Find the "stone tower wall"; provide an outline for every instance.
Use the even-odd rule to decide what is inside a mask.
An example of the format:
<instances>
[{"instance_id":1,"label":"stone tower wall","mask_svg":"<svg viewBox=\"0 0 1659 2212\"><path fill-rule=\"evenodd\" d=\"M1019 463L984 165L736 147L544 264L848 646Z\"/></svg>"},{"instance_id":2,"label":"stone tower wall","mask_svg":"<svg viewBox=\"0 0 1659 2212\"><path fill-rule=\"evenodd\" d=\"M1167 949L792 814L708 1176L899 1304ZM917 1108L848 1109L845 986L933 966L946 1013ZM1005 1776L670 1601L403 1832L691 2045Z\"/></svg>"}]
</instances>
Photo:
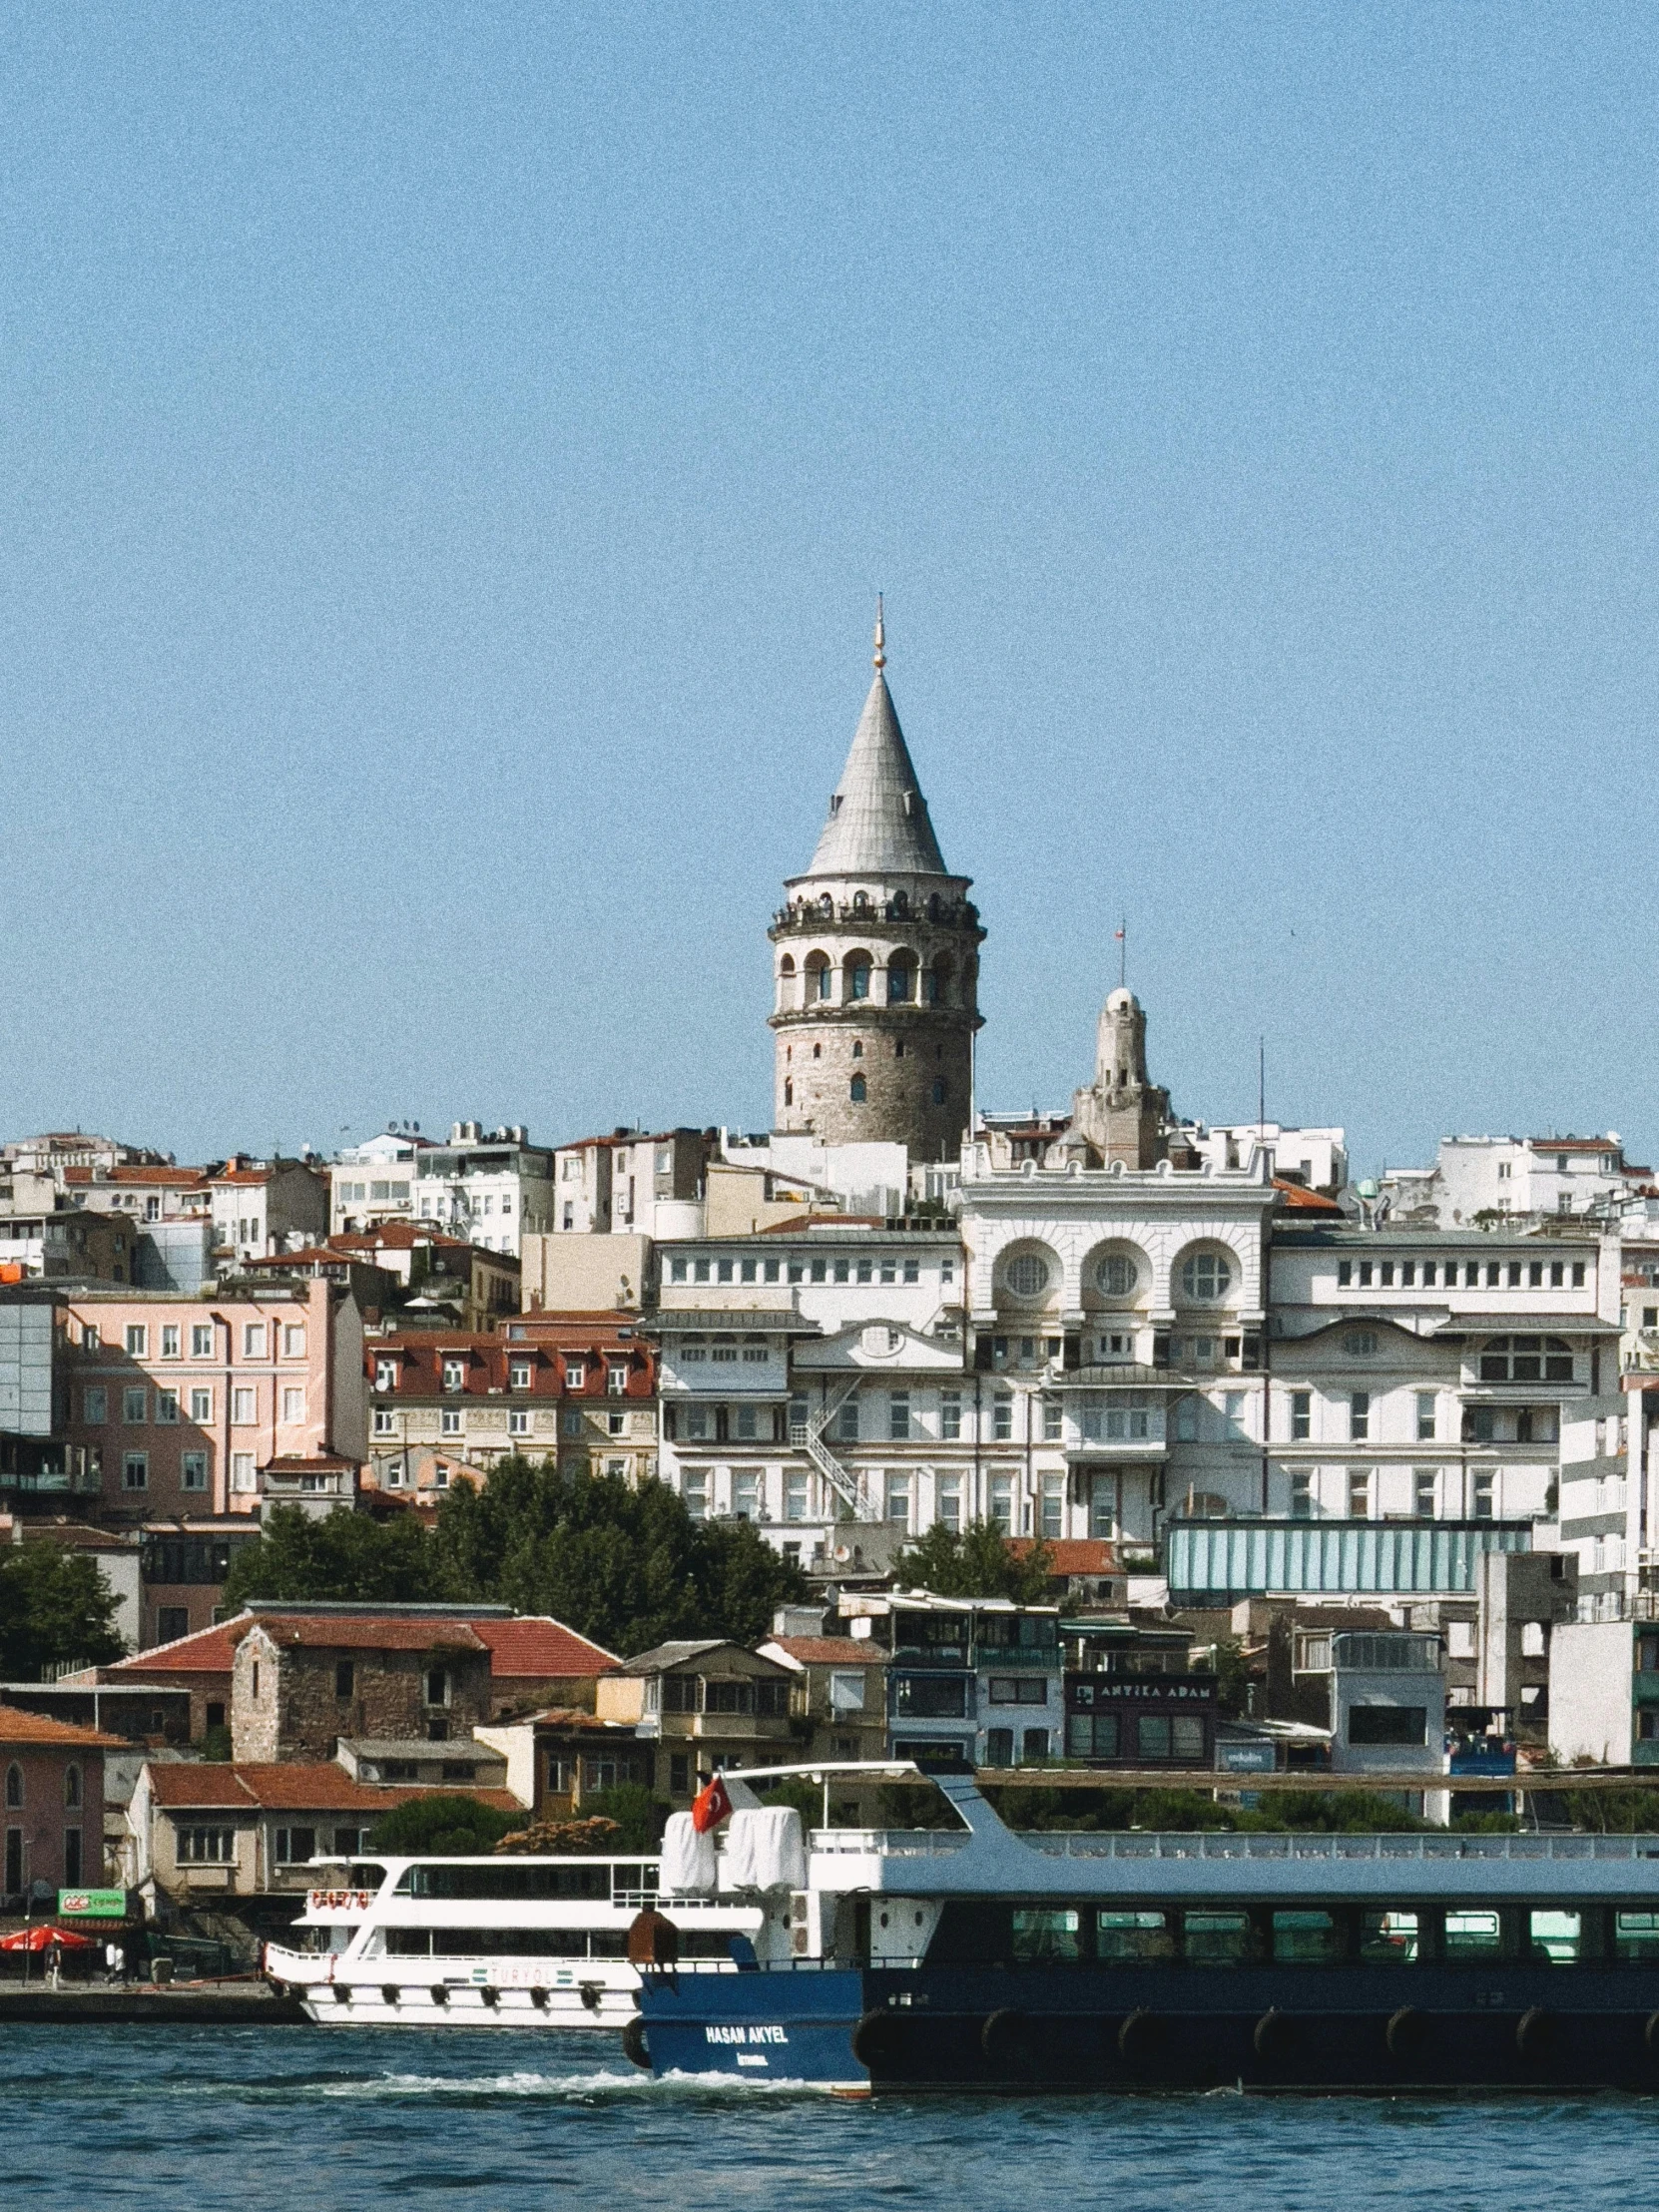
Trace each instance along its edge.
<instances>
[{"instance_id":1,"label":"stone tower wall","mask_svg":"<svg viewBox=\"0 0 1659 2212\"><path fill-rule=\"evenodd\" d=\"M909 886L870 886L856 907L844 888L800 896L778 916L771 932L775 949L775 1124L783 1132L812 1132L827 1143L899 1142L917 1162L953 1159L966 1131L970 1100L972 1038L977 1026L977 947L983 933L960 879L931 879ZM888 997L889 969L899 959L914 963L912 995L895 1003ZM855 954L869 962L869 993L861 1000L850 996ZM819 964L829 968L830 997L819 997L811 980ZM927 997L927 980L943 968L936 1002ZM854 1100L853 1081L862 1076L865 1096ZM905 904L893 911L895 887ZM833 911L821 910L827 894Z\"/></svg>"}]
</instances>

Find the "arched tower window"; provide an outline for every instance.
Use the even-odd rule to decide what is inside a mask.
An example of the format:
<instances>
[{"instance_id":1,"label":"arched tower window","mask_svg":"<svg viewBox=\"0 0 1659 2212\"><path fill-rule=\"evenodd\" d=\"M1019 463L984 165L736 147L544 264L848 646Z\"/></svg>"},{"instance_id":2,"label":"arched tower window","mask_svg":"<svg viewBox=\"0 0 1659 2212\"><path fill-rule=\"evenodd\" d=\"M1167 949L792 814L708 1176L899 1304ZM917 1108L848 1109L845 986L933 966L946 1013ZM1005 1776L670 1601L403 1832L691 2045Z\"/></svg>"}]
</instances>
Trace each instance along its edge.
<instances>
[{"instance_id":1,"label":"arched tower window","mask_svg":"<svg viewBox=\"0 0 1659 2212\"><path fill-rule=\"evenodd\" d=\"M849 1087L849 1098L851 1103L864 1103L866 1098L866 1081L862 1073L851 1076Z\"/></svg>"},{"instance_id":2,"label":"arched tower window","mask_svg":"<svg viewBox=\"0 0 1659 2212\"><path fill-rule=\"evenodd\" d=\"M78 1764L72 1763L66 1767L64 1803L67 1809L79 1809L82 1804L82 1773Z\"/></svg>"},{"instance_id":3,"label":"arched tower window","mask_svg":"<svg viewBox=\"0 0 1659 2212\"><path fill-rule=\"evenodd\" d=\"M888 912L892 918L900 919L907 918L909 911L908 893L901 889L894 892L889 903Z\"/></svg>"},{"instance_id":4,"label":"arched tower window","mask_svg":"<svg viewBox=\"0 0 1659 2212\"><path fill-rule=\"evenodd\" d=\"M894 1004L911 1002L916 994L916 965L913 954L899 952L889 959L887 970L887 1001Z\"/></svg>"},{"instance_id":5,"label":"arched tower window","mask_svg":"<svg viewBox=\"0 0 1659 2212\"><path fill-rule=\"evenodd\" d=\"M784 1088L784 1102L787 1107L793 1105L793 1081L786 1081Z\"/></svg>"},{"instance_id":6,"label":"arched tower window","mask_svg":"<svg viewBox=\"0 0 1659 2212\"><path fill-rule=\"evenodd\" d=\"M806 964L806 999L808 1003L828 1001L831 993L831 969L828 956L819 950L809 955Z\"/></svg>"},{"instance_id":7,"label":"arched tower window","mask_svg":"<svg viewBox=\"0 0 1659 2212\"><path fill-rule=\"evenodd\" d=\"M14 1762L8 1767L5 1788L5 1803L9 1810L22 1809L24 1802L24 1787L21 1767Z\"/></svg>"},{"instance_id":8,"label":"arched tower window","mask_svg":"<svg viewBox=\"0 0 1659 2212\"><path fill-rule=\"evenodd\" d=\"M786 1010L791 1009L796 1005L797 975L796 961L792 955L785 954L780 963L778 1000L780 1008Z\"/></svg>"},{"instance_id":9,"label":"arched tower window","mask_svg":"<svg viewBox=\"0 0 1659 2212\"><path fill-rule=\"evenodd\" d=\"M846 983L845 998L849 1001L867 1000L870 992L871 961L867 952L855 952L847 955L844 964Z\"/></svg>"}]
</instances>

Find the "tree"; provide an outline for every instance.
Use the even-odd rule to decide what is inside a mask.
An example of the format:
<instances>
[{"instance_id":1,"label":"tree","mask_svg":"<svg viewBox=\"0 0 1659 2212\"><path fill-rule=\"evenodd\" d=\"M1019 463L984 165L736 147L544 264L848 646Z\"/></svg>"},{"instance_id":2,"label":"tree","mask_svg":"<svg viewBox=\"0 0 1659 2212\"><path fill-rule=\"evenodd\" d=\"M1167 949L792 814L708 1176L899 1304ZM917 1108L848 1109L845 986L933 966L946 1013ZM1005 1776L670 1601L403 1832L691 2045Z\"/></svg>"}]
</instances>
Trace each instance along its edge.
<instances>
[{"instance_id":1,"label":"tree","mask_svg":"<svg viewBox=\"0 0 1659 2212\"><path fill-rule=\"evenodd\" d=\"M549 1612L607 1648L630 1654L677 1636L726 1636L748 1643L763 1637L779 1604L806 1594L806 1579L747 1523L693 1522L679 1496L659 1481L635 1486L620 1476L564 1476L552 1462L512 1457L496 1463L486 1487L456 1486L441 1504L434 1547L446 1577L479 1600L505 1602L524 1612Z\"/></svg>"},{"instance_id":2,"label":"tree","mask_svg":"<svg viewBox=\"0 0 1659 2212\"><path fill-rule=\"evenodd\" d=\"M485 1805L472 1797L442 1792L411 1798L382 1817L371 1833L368 1847L375 1852L412 1856L481 1856L492 1852L504 1836L528 1824L529 1812L508 1813Z\"/></svg>"},{"instance_id":3,"label":"tree","mask_svg":"<svg viewBox=\"0 0 1659 2212\"><path fill-rule=\"evenodd\" d=\"M383 1523L340 1506L321 1518L313 1518L296 1505L284 1505L267 1515L259 1539L235 1552L223 1602L232 1613L252 1598L377 1602L444 1601L461 1597L465 1591L430 1535L412 1516L400 1516Z\"/></svg>"},{"instance_id":4,"label":"tree","mask_svg":"<svg viewBox=\"0 0 1659 2212\"><path fill-rule=\"evenodd\" d=\"M896 1587L919 1588L943 1597L1005 1597L1022 1604L1042 1603L1053 1571L1052 1554L1040 1540L1022 1553L1016 1553L993 1522L981 1520L969 1522L959 1533L937 1523L898 1556L893 1569Z\"/></svg>"},{"instance_id":5,"label":"tree","mask_svg":"<svg viewBox=\"0 0 1659 2212\"><path fill-rule=\"evenodd\" d=\"M5 1680L38 1680L45 1665L73 1661L107 1665L122 1656L127 1646L114 1625L120 1601L99 1571L94 1557L45 1540L32 1540L0 1552L0 1665Z\"/></svg>"}]
</instances>

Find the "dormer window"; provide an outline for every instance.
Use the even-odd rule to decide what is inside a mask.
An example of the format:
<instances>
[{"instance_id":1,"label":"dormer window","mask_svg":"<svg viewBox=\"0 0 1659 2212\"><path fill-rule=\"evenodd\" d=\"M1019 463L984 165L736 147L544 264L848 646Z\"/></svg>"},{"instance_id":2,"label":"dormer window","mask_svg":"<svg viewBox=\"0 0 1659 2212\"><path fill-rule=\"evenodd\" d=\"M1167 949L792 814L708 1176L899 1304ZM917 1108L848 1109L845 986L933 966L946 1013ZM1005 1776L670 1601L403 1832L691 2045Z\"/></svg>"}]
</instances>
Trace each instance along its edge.
<instances>
[{"instance_id":1,"label":"dormer window","mask_svg":"<svg viewBox=\"0 0 1659 2212\"><path fill-rule=\"evenodd\" d=\"M463 1358L445 1358L442 1363L442 1387L447 1391L461 1391L465 1385L466 1363Z\"/></svg>"}]
</instances>

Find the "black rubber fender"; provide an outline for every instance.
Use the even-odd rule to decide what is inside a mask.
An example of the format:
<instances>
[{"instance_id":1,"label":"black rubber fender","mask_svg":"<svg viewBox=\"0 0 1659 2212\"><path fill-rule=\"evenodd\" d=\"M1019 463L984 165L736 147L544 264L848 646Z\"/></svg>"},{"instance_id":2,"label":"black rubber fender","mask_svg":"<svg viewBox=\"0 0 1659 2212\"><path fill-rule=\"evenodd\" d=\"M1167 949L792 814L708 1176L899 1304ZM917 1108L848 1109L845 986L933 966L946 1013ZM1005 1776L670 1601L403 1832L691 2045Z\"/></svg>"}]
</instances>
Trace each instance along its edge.
<instances>
[{"instance_id":1,"label":"black rubber fender","mask_svg":"<svg viewBox=\"0 0 1659 2212\"><path fill-rule=\"evenodd\" d=\"M1427 2017L1418 2007L1405 2005L1398 2008L1388 2019L1385 2030L1385 2041L1389 2054L1397 2059L1407 2059L1419 2050L1426 2034Z\"/></svg>"},{"instance_id":2,"label":"black rubber fender","mask_svg":"<svg viewBox=\"0 0 1659 2212\"><path fill-rule=\"evenodd\" d=\"M430 1994L433 2004L440 2007L448 2005L449 2000L449 1991L446 1985L435 1984L430 1987Z\"/></svg>"},{"instance_id":3,"label":"black rubber fender","mask_svg":"<svg viewBox=\"0 0 1659 2212\"><path fill-rule=\"evenodd\" d=\"M855 2024L850 2037L850 2046L854 2059L868 2070L873 2070L891 2056L898 2036L898 2023L891 2011L878 2007L864 2012Z\"/></svg>"},{"instance_id":4,"label":"black rubber fender","mask_svg":"<svg viewBox=\"0 0 1659 2212\"><path fill-rule=\"evenodd\" d=\"M1647 2019L1644 2026L1643 2035L1644 2044L1648 2054L1652 2058L1659 2059L1659 2010L1655 2010Z\"/></svg>"},{"instance_id":5,"label":"black rubber fender","mask_svg":"<svg viewBox=\"0 0 1659 2212\"><path fill-rule=\"evenodd\" d=\"M994 2065L1007 2063L1018 2053L1025 2025L1025 2014L1013 2007L1001 2007L989 2014L983 2022L980 2033L981 2050L987 2062Z\"/></svg>"},{"instance_id":6,"label":"black rubber fender","mask_svg":"<svg viewBox=\"0 0 1659 2212\"><path fill-rule=\"evenodd\" d=\"M1258 2019L1251 2036L1257 2057L1268 2060L1282 2053L1293 2039L1295 2024L1291 2015L1276 2007L1272 2007Z\"/></svg>"},{"instance_id":7,"label":"black rubber fender","mask_svg":"<svg viewBox=\"0 0 1659 2212\"><path fill-rule=\"evenodd\" d=\"M1535 2057L1547 2049L1553 2035L1554 2017L1545 2007L1533 2006L1522 2013L1516 2025L1515 2036L1517 2050L1524 2056Z\"/></svg>"},{"instance_id":8,"label":"black rubber fender","mask_svg":"<svg viewBox=\"0 0 1659 2212\"><path fill-rule=\"evenodd\" d=\"M623 2053L637 2068L649 2069L651 2064L644 2021L642 2015L634 2014L624 2025L621 2036Z\"/></svg>"},{"instance_id":9,"label":"black rubber fender","mask_svg":"<svg viewBox=\"0 0 1659 2212\"><path fill-rule=\"evenodd\" d=\"M1132 2063L1147 2056L1158 2032L1159 2023L1157 2015L1147 2007L1138 2007L1127 2015L1119 2027L1116 2040L1120 2057Z\"/></svg>"}]
</instances>

